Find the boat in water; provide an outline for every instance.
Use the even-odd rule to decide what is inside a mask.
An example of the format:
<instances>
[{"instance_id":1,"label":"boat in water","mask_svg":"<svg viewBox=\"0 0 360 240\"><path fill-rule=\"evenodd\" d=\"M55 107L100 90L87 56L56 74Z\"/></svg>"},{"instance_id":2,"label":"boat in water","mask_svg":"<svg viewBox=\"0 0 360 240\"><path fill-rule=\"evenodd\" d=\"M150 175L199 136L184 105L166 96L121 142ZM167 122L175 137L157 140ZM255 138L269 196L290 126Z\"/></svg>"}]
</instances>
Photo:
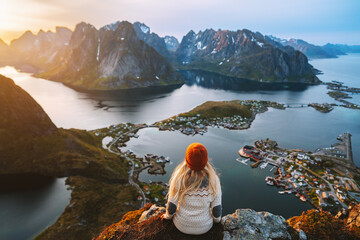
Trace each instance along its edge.
<instances>
[{"instance_id":1,"label":"boat in water","mask_svg":"<svg viewBox=\"0 0 360 240\"><path fill-rule=\"evenodd\" d=\"M274 186L274 183L271 181L267 181L266 184L273 186Z\"/></svg>"},{"instance_id":2,"label":"boat in water","mask_svg":"<svg viewBox=\"0 0 360 240\"><path fill-rule=\"evenodd\" d=\"M247 165L247 162L250 160L247 158L238 158L235 160L245 165Z\"/></svg>"},{"instance_id":3,"label":"boat in water","mask_svg":"<svg viewBox=\"0 0 360 240\"><path fill-rule=\"evenodd\" d=\"M265 162L261 165L260 166L261 169L265 169L267 167L268 163L269 162Z\"/></svg>"},{"instance_id":4,"label":"boat in water","mask_svg":"<svg viewBox=\"0 0 360 240\"><path fill-rule=\"evenodd\" d=\"M266 184L273 186L274 186L274 179L271 177L268 176L265 178Z\"/></svg>"},{"instance_id":5,"label":"boat in water","mask_svg":"<svg viewBox=\"0 0 360 240\"><path fill-rule=\"evenodd\" d=\"M307 201L304 195L301 195L300 198L301 201L306 202Z\"/></svg>"}]
</instances>

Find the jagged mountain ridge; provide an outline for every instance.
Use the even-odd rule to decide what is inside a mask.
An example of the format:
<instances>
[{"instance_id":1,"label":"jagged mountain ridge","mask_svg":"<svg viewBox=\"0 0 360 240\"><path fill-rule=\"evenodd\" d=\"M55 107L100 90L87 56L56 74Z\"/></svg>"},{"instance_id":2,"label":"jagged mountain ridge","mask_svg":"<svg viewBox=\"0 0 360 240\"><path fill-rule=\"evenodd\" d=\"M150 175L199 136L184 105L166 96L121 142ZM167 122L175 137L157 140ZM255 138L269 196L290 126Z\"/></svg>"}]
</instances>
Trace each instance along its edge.
<instances>
[{"instance_id":1,"label":"jagged mountain ridge","mask_svg":"<svg viewBox=\"0 0 360 240\"><path fill-rule=\"evenodd\" d=\"M360 53L360 46L358 45L335 44L328 43L322 46L318 46L307 42L301 39L283 39L270 35L266 36L267 40L272 41L282 46L291 46L297 50L302 52L309 58L335 58L342 55L346 55L348 53Z\"/></svg>"},{"instance_id":2,"label":"jagged mountain ridge","mask_svg":"<svg viewBox=\"0 0 360 240\"><path fill-rule=\"evenodd\" d=\"M162 55L166 57L166 58L170 58L171 54L170 52L174 52L179 44L178 40L175 37L171 36L165 36L164 38L160 37L157 33L151 32L150 27L146 25L143 23L138 22L134 22L133 25L135 31L138 37L145 42L151 46ZM117 27L120 23L120 21L118 21L111 24L106 25L100 29L103 29L115 31Z\"/></svg>"},{"instance_id":3,"label":"jagged mountain ridge","mask_svg":"<svg viewBox=\"0 0 360 240\"><path fill-rule=\"evenodd\" d=\"M162 55L169 59L170 55L169 50L168 52L167 46L165 42L165 39L160 37L156 33L150 32L150 27L149 27L144 24L139 22L134 22L133 26L139 38L141 39L151 46L156 50Z\"/></svg>"},{"instance_id":4,"label":"jagged mountain ridge","mask_svg":"<svg viewBox=\"0 0 360 240\"><path fill-rule=\"evenodd\" d=\"M81 23L77 25L73 33L64 57L65 60L53 68L53 70L40 75L54 80L63 82L71 86L89 90L108 90L130 88L136 88L174 84L178 84L182 82L181 76L175 72L173 68L167 60L153 48L140 39L138 37L132 25L128 22L120 22L110 25L108 25L98 30L92 24Z\"/></svg>"},{"instance_id":5,"label":"jagged mountain ridge","mask_svg":"<svg viewBox=\"0 0 360 240\"><path fill-rule=\"evenodd\" d=\"M116 33L119 26L122 22L117 22L106 25L98 30L93 26L80 23L82 31L77 30L78 26L70 36L65 39L58 36L58 28L56 33L40 31L36 36L28 31L21 37L13 41L10 47L12 55L17 56L12 65L21 64L31 64L37 72L41 72L38 76L61 82L80 90L107 90L177 84L182 82L180 75L176 73L168 61L181 69L198 69L217 73L228 76L266 82L293 82L318 83L317 72L309 65L305 56L289 47L284 47L279 43L264 36L259 33L254 33L248 30L226 31L208 29L197 34L191 31L185 36L180 45L176 38L167 36L162 38L155 33L150 32L150 28L143 23L135 22L132 26L138 38L154 49L145 47L137 41L130 42ZM116 54L112 53L104 43L104 38L109 43ZM117 43L108 40L111 38L117 39ZM104 56L105 51L110 56ZM165 61L161 56L168 58Z\"/></svg>"},{"instance_id":6,"label":"jagged mountain ridge","mask_svg":"<svg viewBox=\"0 0 360 240\"><path fill-rule=\"evenodd\" d=\"M44 32L46 31L41 30L35 35L30 31L26 31L22 36L17 39L12 40L9 46L9 55L10 61L16 64L23 63L31 64L38 70L43 70L57 63L61 60L61 57L67 46L70 40L72 33L70 29L63 27L57 27L55 32L50 31Z\"/></svg>"},{"instance_id":7,"label":"jagged mountain ridge","mask_svg":"<svg viewBox=\"0 0 360 240\"><path fill-rule=\"evenodd\" d=\"M270 42L259 32L254 33L247 29L235 31L206 29L197 33L190 31L182 40L175 53L177 61L180 63L180 68L200 69L215 72L229 76L267 82L292 82L319 83L319 79L314 75L317 73L309 63L305 55L291 47L276 47Z\"/></svg>"},{"instance_id":8,"label":"jagged mountain ridge","mask_svg":"<svg viewBox=\"0 0 360 240\"><path fill-rule=\"evenodd\" d=\"M322 47L311 44L305 41L300 39L296 39L292 38L288 40L284 39L282 39L269 35L271 36L265 36L267 37L277 42L278 42L284 46L290 46L297 50L301 51L303 53L309 58L336 58L338 54L339 55L344 55L345 53L341 51L339 51L335 53L331 51L328 51Z\"/></svg>"}]
</instances>

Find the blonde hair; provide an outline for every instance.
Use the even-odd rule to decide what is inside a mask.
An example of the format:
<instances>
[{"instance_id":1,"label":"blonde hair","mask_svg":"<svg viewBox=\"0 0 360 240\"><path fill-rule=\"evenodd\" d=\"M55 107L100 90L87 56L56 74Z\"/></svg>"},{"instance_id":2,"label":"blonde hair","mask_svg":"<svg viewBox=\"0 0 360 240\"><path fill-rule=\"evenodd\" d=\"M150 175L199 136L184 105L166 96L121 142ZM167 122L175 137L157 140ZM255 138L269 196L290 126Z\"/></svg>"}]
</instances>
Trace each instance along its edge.
<instances>
[{"instance_id":1,"label":"blonde hair","mask_svg":"<svg viewBox=\"0 0 360 240\"><path fill-rule=\"evenodd\" d=\"M204 169L199 171L195 171L191 169L187 166L186 161L184 161L178 165L173 172L171 177L169 181L169 190L167 196L171 196L173 198L177 198L180 204L184 199L184 195L190 192L198 190L200 187L202 182L207 175L208 178L208 184L209 190L211 190L213 194L217 194L220 190L219 178L216 173L214 169L208 161Z\"/></svg>"}]
</instances>

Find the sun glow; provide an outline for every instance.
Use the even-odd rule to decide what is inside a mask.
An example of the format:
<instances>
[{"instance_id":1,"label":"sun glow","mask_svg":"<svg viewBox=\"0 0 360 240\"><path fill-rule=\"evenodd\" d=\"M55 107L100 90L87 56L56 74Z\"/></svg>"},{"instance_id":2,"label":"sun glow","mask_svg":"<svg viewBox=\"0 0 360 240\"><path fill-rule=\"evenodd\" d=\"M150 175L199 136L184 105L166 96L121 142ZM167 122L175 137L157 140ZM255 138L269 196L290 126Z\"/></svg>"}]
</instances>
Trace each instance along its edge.
<instances>
[{"instance_id":1,"label":"sun glow","mask_svg":"<svg viewBox=\"0 0 360 240\"><path fill-rule=\"evenodd\" d=\"M41 29L48 30L54 30L56 25L66 25L62 23L62 19L67 19L61 15L60 19L54 20L52 16L59 16L63 12L63 8L49 3L45 1L21 0L0 0L0 38L5 41L9 43L12 39L17 38L24 32L27 30L31 30L35 33Z\"/></svg>"},{"instance_id":2,"label":"sun glow","mask_svg":"<svg viewBox=\"0 0 360 240\"><path fill-rule=\"evenodd\" d=\"M0 31L7 29L6 25L7 25L9 15L8 17L8 2L7 2L3 0L1 0L0 3L1 7L0 8Z\"/></svg>"}]
</instances>

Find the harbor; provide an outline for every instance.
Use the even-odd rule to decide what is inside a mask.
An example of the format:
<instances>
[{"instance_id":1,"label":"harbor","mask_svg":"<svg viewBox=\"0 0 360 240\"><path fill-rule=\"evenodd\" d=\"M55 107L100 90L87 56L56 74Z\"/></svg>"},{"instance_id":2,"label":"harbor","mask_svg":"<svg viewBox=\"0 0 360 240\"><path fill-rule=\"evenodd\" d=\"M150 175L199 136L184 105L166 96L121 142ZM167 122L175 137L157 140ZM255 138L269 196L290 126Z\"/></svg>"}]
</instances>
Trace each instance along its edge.
<instances>
[{"instance_id":1,"label":"harbor","mask_svg":"<svg viewBox=\"0 0 360 240\"><path fill-rule=\"evenodd\" d=\"M334 144L329 148L319 149L313 153L309 152L305 152L299 149L294 150L280 149L275 141L268 139L255 141L254 146L249 145L245 145L237 152L241 157L235 160L247 166L249 161L253 162L250 166L254 168L266 169L268 165L272 165L270 172L274 173L274 176L266 176L265 183L270 186L274 186L285 189L277 193L281 195L293 193L297 197L304 202L308 202L316 208L335 212L342 209L347 209L350 202L359 202L359 198L360 190L359 183L354 176L358 176L359 172L355 166L352 168L344 168L344 164L352 164L351 137L351 133L345 133L338 136L339 142ZM343 159L341 163L339 159ZM273 172L276 167L277 170Z\"/></svg>"}]
</instances>

